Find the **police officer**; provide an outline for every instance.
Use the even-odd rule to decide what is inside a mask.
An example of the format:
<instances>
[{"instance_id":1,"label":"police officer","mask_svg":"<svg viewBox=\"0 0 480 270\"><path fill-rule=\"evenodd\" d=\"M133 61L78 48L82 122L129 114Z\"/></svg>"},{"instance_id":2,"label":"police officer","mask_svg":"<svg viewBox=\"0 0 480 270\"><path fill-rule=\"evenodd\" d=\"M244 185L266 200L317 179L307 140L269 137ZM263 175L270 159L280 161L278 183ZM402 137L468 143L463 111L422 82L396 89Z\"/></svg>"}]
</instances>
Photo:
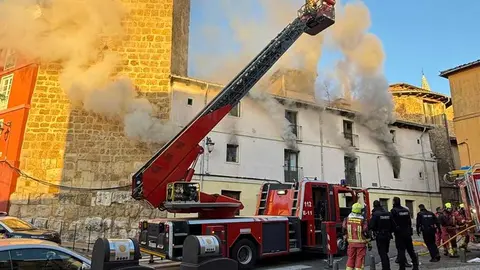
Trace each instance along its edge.
<instances>
[{"instance_id":1,"label":"police officer","mask_svg":"<svg viewBox=\"0 0 480 270\"><path fill-rule=\"evenodd\" d=\"M392 218L391 213L387 211L381 206L380 201L375 200L373 204L372 216L369 225L369 229L374 235L376 242L379 255L381 260L382 266L382 270L390 270L390 260L388 254L389 250L390 242L392 238L392 234L395 227Z\"/></svg>"},{"instance_id":2,"label":"police officer","mask_svg":"<svg viewBox=\"0 0 480 270\"><path fill-rule=\"evenodd\" d=\"M395 224L395 229L394 231L396 247L398 252L399 270L405 270L406 264L406 260L405 251L407 251L412 261L413 266L412 270L419 270L419 262L413 246L413 242L412 238L413 232L412 224L410 216L410 211L406 208L401 206L400 199L399 197L393 197L393 207L391 211L392 217Z\"/></svg>"},{"instance_id":3,"label":"police officer","mask_svg":"<svg viewBox=\"0 0 480 270\"><path fill-rule=\"evenodd\" d=\"M424 241L429 251L431 258L430 262L438 262L440 259L439 251L437 246L435 242L435 237L436 233L441 231L440 224L435 214L427 210L423 204L420 204L419 207L420 211L417 215L416 222L416 230L419 237L422 232Z\"/></svg>"}]
</instances>

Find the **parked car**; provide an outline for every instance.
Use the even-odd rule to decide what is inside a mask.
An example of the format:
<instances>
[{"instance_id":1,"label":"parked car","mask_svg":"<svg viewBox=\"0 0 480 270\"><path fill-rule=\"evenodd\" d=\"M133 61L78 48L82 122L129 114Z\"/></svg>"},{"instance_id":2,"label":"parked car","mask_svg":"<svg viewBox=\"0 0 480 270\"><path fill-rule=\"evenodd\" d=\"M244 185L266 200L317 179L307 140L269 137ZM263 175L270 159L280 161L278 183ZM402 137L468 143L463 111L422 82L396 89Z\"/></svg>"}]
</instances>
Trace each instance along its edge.
<instances>
[{"instance_id":1,"label":"parked car","mask_svg":"<svg viewBox=\"0 0 480 270\"><path fill-rule=\"evenodd\" d=\"M41 239L51 241L56 243L61 244L61 240L60 235L57 231L49 230L40 229L35 227L31 224L21 219L14 217L6 215L0 215L0 238L26 238Z\"/></svg>"},{"instance_id":2,"label":"parked car","mask_svg":"<svg viewBox=\"0 0 480 270\"><path fill-rule=\"evenodd\" d=\"M34 239L0 239L0 269L3 270L28 269L50 269L73 270L82 270L91 269L91 261L81 255L50 241Z\"/></svg>"}]
</instances>

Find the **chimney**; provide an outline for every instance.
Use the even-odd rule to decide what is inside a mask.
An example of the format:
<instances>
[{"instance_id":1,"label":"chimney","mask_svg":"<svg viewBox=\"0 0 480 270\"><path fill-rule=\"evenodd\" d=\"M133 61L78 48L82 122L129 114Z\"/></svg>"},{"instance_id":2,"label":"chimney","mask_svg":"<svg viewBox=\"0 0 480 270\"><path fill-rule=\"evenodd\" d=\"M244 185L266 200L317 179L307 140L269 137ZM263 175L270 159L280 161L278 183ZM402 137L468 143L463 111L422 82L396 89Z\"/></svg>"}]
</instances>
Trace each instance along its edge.
<instances>
[{"instance_id":1,"label":"chimney","mask_svg":"<svg viewBox=\"0 0 480 270\"><path fill-rule=\"evenodd\" d=\"M315 95L315 84L316 74L305 70L291 69L285 69L283 68L276 71L270 78L270 85L272 86L270 92L273 94L288 97L289 92L295 92L291 94Z\"/></svg>"}]
</instances>

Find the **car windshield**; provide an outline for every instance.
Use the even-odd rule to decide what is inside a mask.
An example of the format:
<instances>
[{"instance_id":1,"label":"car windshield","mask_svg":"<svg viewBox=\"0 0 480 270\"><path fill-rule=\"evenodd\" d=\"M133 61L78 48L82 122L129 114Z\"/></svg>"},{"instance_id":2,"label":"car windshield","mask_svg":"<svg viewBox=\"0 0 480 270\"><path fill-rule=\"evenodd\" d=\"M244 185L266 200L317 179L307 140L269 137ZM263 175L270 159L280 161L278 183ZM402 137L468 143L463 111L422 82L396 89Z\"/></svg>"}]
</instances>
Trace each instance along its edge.
<instances>
[{"instance_id":1,"label":"car windshield","mask_svg":"<svg viewBox=\"0 0 480 270\"><path fill-rule=\"evenodd\" d=\"M33 229L33 226L22 220L17 218L6 218L1 221L6 225L6 226L13 230L28 230Z\"/></svg>"}]
</instances>

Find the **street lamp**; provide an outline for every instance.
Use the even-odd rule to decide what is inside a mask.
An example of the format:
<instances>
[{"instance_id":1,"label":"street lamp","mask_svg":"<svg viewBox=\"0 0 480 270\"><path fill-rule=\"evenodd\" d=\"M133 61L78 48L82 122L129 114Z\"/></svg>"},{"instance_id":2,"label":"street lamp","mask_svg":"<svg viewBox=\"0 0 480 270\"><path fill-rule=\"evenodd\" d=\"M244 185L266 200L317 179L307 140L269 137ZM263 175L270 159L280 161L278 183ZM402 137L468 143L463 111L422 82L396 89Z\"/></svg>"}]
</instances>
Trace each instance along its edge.
<instances>
[{"instance_id":1,"label":"street lamp","mask_svg":"<svg viewBox=\"0 0 480 270\"><path fill-rule=\"evenodd\" d=\"M210 154L214 149L214 146L215 144L211 139L210 137L207 137L206 140L207 149Z\"/></svg>"},{"instance_id":2,"label":"street lamp","mask_svg":"<svg viewBox=\"0 0 480 270\"><path fill-rule=\"evenodd\" d=\"M468 157L469 163L468 165L471 166L472 162L471 164L471 160L470 153L469 144L465 141L460 143L457 145L461 145L465 144L466 145Z\"/></svg>"}]
</instances>

